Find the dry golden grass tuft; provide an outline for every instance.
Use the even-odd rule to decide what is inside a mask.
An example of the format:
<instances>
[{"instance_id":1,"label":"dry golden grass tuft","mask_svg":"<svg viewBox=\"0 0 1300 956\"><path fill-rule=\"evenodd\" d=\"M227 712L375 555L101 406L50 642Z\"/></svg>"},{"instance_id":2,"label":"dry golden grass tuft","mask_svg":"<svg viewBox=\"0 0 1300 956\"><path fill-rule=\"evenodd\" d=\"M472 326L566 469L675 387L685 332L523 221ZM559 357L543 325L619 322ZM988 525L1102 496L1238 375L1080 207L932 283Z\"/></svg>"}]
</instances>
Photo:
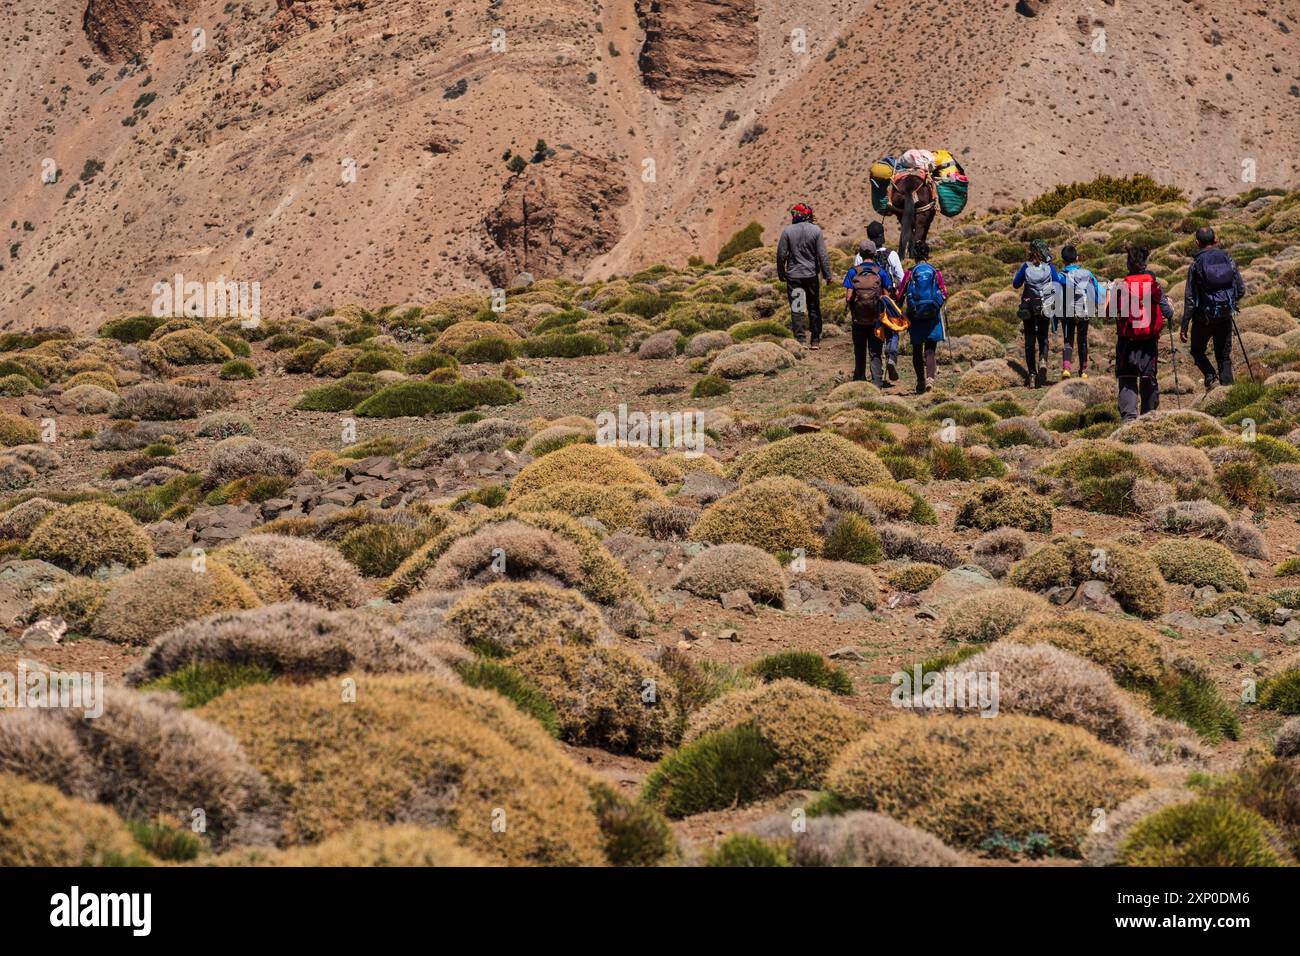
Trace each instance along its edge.
<instances>
[{"instance_id":1,"label":"dry golden grass tuft","mask_svg":"<svg viewBox=\"0 0 1300 956\"><path fill-rule=\"evenodd\" d=\"M471 592L453 605L446 616L446 624L456 632L465 643L482 653L501 657L542 644L593 644L607 634L606 626L598 608L575 590L533 582L501 581Z\"/></svg>"},{"instance_id":2,"label":"dry golden grass tuft","mask_svg":"<svg viewBox=\"0 0 1300 956\"><path fill-rule=\"evenodd\" d=\"M334 678L306 686L263 685L230 691L201 709L200 715L233 733L270 782L282 817L283 842L290 846L320 842L361 823L405 823L449 829L467 848L490 860L517 865L603 865L600 832L589 789L594 780L567 759L542 727L496 693L468 688L427 676L357 676L351 685Z\"/></svg>"},{"instance_id":3,"label":"dry golden grass tuft","mask_svg":"<svg viewBox=\"0 0 1300 956\"><path fill-rule=\"evenodd\" d=\"M95 636L121 643L144 645L166 631L198 618L221 611L252 608L261 604L255 592L226 565L216 558L207 558L201 571L197 571L191 558L179 557L154 562L115 579L95 614L91 625Z\"/></svg>"},{"instance_id":4,"label":"dry golden grass tuft","mask_svg":"<svg viewBox=\"0 0 1300 956\"><path fill-rule=\"evenodd\" d=\"M1053 853L1076 857L1093 821L1092 809L1114 807L1150 785L1150 778L1120 751L1102 743L1083 730L1035 717L1007 715L988 720L944 716L890 719L847 746L827 773L827 789L847 805L879 812L933 834L952 847L991 849L1004 842L1023 845L1040 833Z\"/></svg>"}]
</instances>

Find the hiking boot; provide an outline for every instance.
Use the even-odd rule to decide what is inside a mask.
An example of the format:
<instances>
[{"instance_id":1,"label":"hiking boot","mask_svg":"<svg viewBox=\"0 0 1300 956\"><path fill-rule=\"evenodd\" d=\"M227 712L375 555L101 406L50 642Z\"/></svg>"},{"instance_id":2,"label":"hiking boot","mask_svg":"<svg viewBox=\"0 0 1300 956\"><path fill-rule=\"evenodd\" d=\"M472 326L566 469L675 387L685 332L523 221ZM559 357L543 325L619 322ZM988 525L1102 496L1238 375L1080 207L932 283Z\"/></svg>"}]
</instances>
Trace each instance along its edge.
<instances>
[{"instance_id":1,"label":"hiking boot","mask_svg":"<svg viewBox=\"0 0 1300 956\"><path fill-rule=\"evenodd\" d=\"M1045 365L1039 365L1036 374L1036 387L1045 387L1048 383L1048 373Z\"/></svg>"},{"instance_id":2,"label":"hiking boot","mask_svg":"<svg viewBox=\"0 0 1300 956\"><path fill-rule=\"evenodd\" d=\"M1204 387L1207 392L1217 386L1218 382L1217 376L1213 375L1205 376L1204 383Z\"/></svg>"},{"instance_id":3,"label":"hiking boot","mask_svg":"<svg viewBox=\"0 0 1300 956\"><path fill-rule=\"evenodd\" d=\"M813 339L808 347L812 350L820 350L820 339Z\"/></svg>"},{"instance_id":4,"label":"hiking boot","mask_svg":"<svg viewBox=\"0 0 1300 956\"><path fill-rule=\"evenodd\" d=\"M886 368L888 380L891 382L899 381L899 374L894 360L891 359L887 361L887 368Z\"/></svg>"},{"instance_id":5,"label":"hiking boot","mask_svg":"<svg viewBox=\"0 0 1300 956\"><path fill-rule=\"evenodd\" d=\"M1062 380L1072 378L1072 374L1070 368L1065 368L1062 372Z\"/></svg>"},{"instance_id":6,"label":"hiking boot","mask_svg":"<svg viewBox=\"0 0 1300 956\"><path fill-rule=\"evenodd\" d=\"M1081 371L1079 377L1084 380L1088 379L1088 375L1087 371Z\"/></svg>"},{"instance_id":7,"label":"hiking boot","mask_svg":"<svg viewBox=\"0 0 1300 956\"><path fill-rule=\"evenodd\" d=\"M933 390L935 386L934 384L934 380L927 378L924 385L923 392L927 393Z\"/></svg>"}]
</instances>

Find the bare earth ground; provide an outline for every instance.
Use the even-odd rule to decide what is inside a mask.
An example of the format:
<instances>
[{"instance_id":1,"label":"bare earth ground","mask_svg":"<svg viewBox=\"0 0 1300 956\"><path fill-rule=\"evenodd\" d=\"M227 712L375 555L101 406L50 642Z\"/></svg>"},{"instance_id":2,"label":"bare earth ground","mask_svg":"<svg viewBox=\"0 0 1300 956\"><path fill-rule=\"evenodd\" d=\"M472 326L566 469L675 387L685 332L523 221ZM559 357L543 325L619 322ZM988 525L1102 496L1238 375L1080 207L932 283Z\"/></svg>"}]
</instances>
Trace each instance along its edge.
<instances>
[{"instance_id":1,"label":"bare earth ground","mask_svg":"<svg viewBox=\"0 0 1300 956\"><path fill-rule=\"evenodd\" d=\"M724 610L718 603L689 597L681 604L661 603L659 618L636 639L619 638L644 653L656 645L677 645L702 658L740 665L780 650L799 649L829 653L852 647L860 659L838 659L854 682L854 695L843 702L867 715L889 712L890 675L946 648L937 636L943 620L918 615L916 607L887 608L887 595L882 594L882 608L865 619L843 621L830 614L804 615L760 606L754 615ZM847 336L825 338L824 347L777 376L756 376L736 382L726 398L702 402L689 399L689 385L698 377L686 371L684 360L646 362L628 354L558 360L518 360L530 377L523 380L525 400L493 412L519 420L575 414L592 416L621 402L670 410L726 403L761 413L822 395L846 378L853 358ZM321 380L271 372L238 386L238 400L226 410L246 415L254 424L256 437L305 451L340 446L341 416L290 411L298 395ZM1239 699L1244 678L1264 676L1270 662L1291 650L1255 627L1216 636L1192 631L1176 647L1209 669L1225 699ZM39 652L43 662L60 669L103 672L115 684L144 650L80 638ZM689 854L754 818L795 805L797 795L788 794L741 809L702 814L674 824ZM120 453L92 451L88 440L68 438L93 422L72 417L60 420L61 439L57 446L66 462L57 474L60 488L91 481ZM952 528L957 504L971 489L968 482L933 481L924 492L939 517L939 526L924 530L961 553L980 533ZM1241 708L1242 738L1215 746L1211 769L1230 767L1250 747L1267 747L1267 739L1284 718L1253 708ZM607 776L631 796L654 764L594 749L565 747L575 758ZM1143 526L1138 522L1059 506L1054 513L1055 533L1085 532L1090 539L1106 540ZM1261 528L1275 561L1300 550L1300 515L1294 507L1274 506ZM357 420L357 441L382 434L433 435L449 427L454 415L439 421L421 419ZM1252 591L1300 585L1300 577L1275 578L1270 563L1240 558L1252 577ZM207 461L211 440L194 438L178 445L177 463L199 468ZM0 669L11 669L20 655L14 640L22 628L10 626L0 641ZM1170 611L1192 608L1190 588L1171 585ZM910 395L911 367L904 357L895 391ZM631 399L653 386L658 392L680 385L682 392ZM950 366L940 366L940 389L957 376ZM1 399L0 410L16 411L20 399ZM1015 388L1013 392L1023 405L1032 393ZM722 631L735 631L735 640L719 638ZM728 454L746 447L728 442Z\"/></svg>"}]
</instances>

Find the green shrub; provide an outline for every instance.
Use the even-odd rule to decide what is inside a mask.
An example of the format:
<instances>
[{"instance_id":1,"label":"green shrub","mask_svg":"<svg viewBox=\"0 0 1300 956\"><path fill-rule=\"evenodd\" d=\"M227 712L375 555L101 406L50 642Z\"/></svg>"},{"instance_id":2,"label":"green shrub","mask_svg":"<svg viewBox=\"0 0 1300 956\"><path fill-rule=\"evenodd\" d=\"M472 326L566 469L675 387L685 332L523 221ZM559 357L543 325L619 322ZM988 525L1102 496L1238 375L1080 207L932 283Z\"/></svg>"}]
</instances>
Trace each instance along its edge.
<instances>
[{"instance_id":1,"label":"green shrub","mask_svg":"<svg viewBox=\"0 0 1300 956\"><path fill-rule=\"evenodd\" d=\"M1088 182L1078 182L1067 185L1060 185L1024 205L1023 212L1028 215L1054 216L1075 199L1089 199L1126 206L1136 205L1146 202L1161 203L1186 201L1185 193L1175 187L1162 186L1146 175L1136 174L1129 177L1118 178L1102 175Z\"/></svg>"},{"instance_id":2,"label":"green shrub","mask_svg":"<svg viewBox=\"0 0 1300 956\"><path fill-rule=\"evenodd\" d=\"M191 663L147 684L145 689L171 691L179 694L183 706L187 708L200 707L229 690L255 684L268 683L274 680L275 674L268 668L260 664L235 663L223 661Z\"/></svg>"},{"instance_id":3,"label":"green shrub","mask_svg":"<svg viewBox=\"0 0 1300 956\"><path fill-rule=\"evenodd\" d=\"M858 514L845 513L826 538L823 549L824 557L831 560L851 561L862 564L874 564L883 560L883 552L879 535L868 519Z\"/></svg>"},{"instance_id":4,"label":"green shrub","mask_svg":"<svg viewBox=\"0 0 1300 956\"><path fill-rule=\"evenodd\" d=\"M559 720L555 709L539 688L507 664L480 657L454 664L454 669L466 685L495 691L510 701L523 713L537 720L552 737L559 737Z\"/></svg>"},{"instance_id":5,"label":"green shrub","mask_svg":"<svg viewBox=\"0 0 1300 956\"><path fill-rule=\"evenodd\" d=\"M737 833L728 837L706 855L705 865L709 867L788 867L792 865L786 853L781 847L767 842L751 834Z\"/></svg>"},{"instance_id":6,"label":"green shrub","mask_svg":"<svg viewBox=\"0 0 1300 956\"><path fill-rule=\"evenodd\" d=\"M754 320L739 323L727 329L736 342L740 342L760 336L773 336L779 338L792 338L793 334L787 326L782 322L774 320Z\"/></svg>"},{"instance_id":7,"label":"green shrub","mask_svg":"<svg viewBox=\"0 0 1300 956\"><path fill-rule=\"evenodd\" d=\"M208 848L205 841L186 827L172 825L162 822L153 822L141 820L128 821L128 828L136 842L155 858L171 862L188 862L194 860Z\"/></svg>"},{"instance_id":8,"label":"green shrub","mask_svg":"<svg viewBox=\"0 0 1300 956\"><path fill-rule=\"evenodd\" d=\"M257 374L256 368L249 362L242 359L236 359L223 363L218 374L222 380L247 380L256 378Z\"/></svg>"},{"instance_id":9,"label":"green shrub","mask_svg":"<svg viewBox=\"0 0 1300 956\"><path fill-rule=\"evenodd\" d=\"M128 344L147 340L166 320L161 317L155 317L151 315L137 315L109 321L100 326L97 335L102 338L109 338Z\"/></svg>"},{"instance_id":10,"label":"green shrub","mask_svg":"<svg viewBox=\"0 0 1300 956\"><path fill-rule=\"evenodd\" d=\"M457 369L459 363L454 356L446 352L435 349L418 354L407 360L406 366L409 373L414 374L426 375L436 369L441 368Z\"/></svg>"},{"instance_id":11,"label":"green shrub","mask_svg":"<svg viewBox=\"0 0 1300 956\"><path fill-rule=\"evenodd\" d=\"M426 415L468 410L482 404L500 405L518 401L523 395L514 385L499 378L483 378L463 381L450 385L424 381L405 381L392 384L371 395L355 407L355 414L364 417L389 418L409 416L421 417Z\"/></svg>"},{"instance_id":12,"label":"green shrub","mask_svg":"<svg viewBox=\"0 0 1300 956\"><path fill-rule=\"evenodd\" d=\"M675 844L672 831L662 814L642 803L629 800L607 785L600 783L592 787L593 806L602 835L605 855L614 866L651 866L665 863L675 854Z\"/></svg>"},{"instance_id":13,"label":"green shrub","mask_svg":"<svg viewBox=\"0 0 1300 956\"><path fill-rule=\"evenodd\" d=\"M731 386L723 379L714 375L706 375L696 382L692 389L691 394L693 398L707 398L721 396L730 392Z\"/></svg>"},{"instance_id":14,"label":"green shrub","mask_svg":"<svg viewBox=\"0 0 1300 956\"><path fill-rule=\"evenodd\" d=\"M737 726L705 735L665 757L647 777L643 798L671 818L679 818L706 811L750 803L764 794L768 772L777 759L773 749L764 739L759 729L750 723Z\"/></svg>"},{"instance_id":15,"label":"green shrub","mask_svg":"<svg viewBox=\"0 0 1300 956\"><path fill-rule=\"evenodd\" d=\"M284 362L284 367L287 372L294 373L307 373L312 371L320 360L327 354L332 351L332 345L314 338L297 346Z\"/></svg>"},{"instance_id":16,"label":"green shrub","mask_svg":"<svg viewBox=\"0 0 1300 956\"><path fill-rule=\"evenodd\" d=\"M787 651L764 657L749 666L749 671L766 683L788 678L844 696L852 695L853 690L852 681L842 668L837 667L821 654L810 651Z\"/></svg>"},{"instance_id":17,"label":"green shrub","mask_svg":"<svg viewBox=\"0 0 1300 956\"><path fill-rule=\"evenodd\" d=\"M1001 482L990 482L975 489L960 505L956 520L956 527L972 527L982 531L989 531L1002 527L1010 527L1033 532L1050 533L1052 529L1052 508L1047 499L1019 486Z\"/></svg>"},{"instance_id":18,"label":"green shrub","mask_svg":"<svg viewBox=\"0 0 1300 956\"><path fill-rule=\"evenodd\" d=\"M1259 705L1265 709L1276 710L1285 714L1300 714L1300 668L1292 668L1263 682L1259 694Z\"/></svg>"},{"instance_id":19,"label":"green shrub","mask_svg":"<svg viewBox=\"0 0 1300 956\"><path fill-rule=\"evenodd\" d=\"M386 577L392 574L400 564L425 542L426 535L412 528L395 524L365 524L350 531L338 544L339 551L364 577Z\"/></svg>"},{"instance_id":20,"label":"green shrub","mask_svg":"<svg viewBox=\"0 0 1300 956\"><path fill-rule=\"evenodd\" d=\"M592 333L559 333L527 339L521 344L524 354L532 358L553 357L570 358L603 354L609 350L602 336Z\"/></svg>"},{"instance_id":21,"label":"green shrub","mask_svg":"<svg viewBox=\"0 0 1300 956\"><path fill-rule=\"evenodd\" d=\"M1283 864L1272 844L1276 838L1273 829L1259 814L1221 798L1205 798L1170 806L1138 822L1120 847L1117 862L1123 866L1188 867L1266 867L1279 866Z\"/></svg>"},{"instance_id":22,"label":"green shrub","mask_svg":"<svg viewBox=\"0 0 1300 956\"><path fill-rule=\"evenodd\" d=\"M499 363L507 361L518 356L518 347L515 342L501 337L489 336L469 342L457 349L455 357L460 364L472 364Z\"/></svg>"},{"instance_id":23,"label":"green shrub","mask_svg":"<svg viewBox=\"0 0 1300 956\"><path fill-rule=\"evenodd\" d=\"M1159 568L1166 581L1200 587L1210 585L1221 591L1246 592L1249 588L1246 574L1230 550L1217 542L1197 540L1171 540L1158 542L1146 552Z\"/></svg>"},{"instance_id":24,"label":"green shrub","mask_svg":"<svg viewBox=\"0 0 1300 956\"><path fill-rule=\"evenodd\" d=\"M750 250L762 247L762 238L763 228L758 222L751 222L736 232L719 250L717 262L720 266L740 254Z\"/></svg>"},{"instance_id":25,"label":"green shrub","mask_svg":"<svg viewBox=\"0 0 1300 956\"><path fill-rule=\"evenodd\" d=\"M1185 661L1178 661L1158 678L1153 685L1140 687L1150 700L1153 712L1159 716L1179 721L1190 727L1209 743L1217 743L1225 739L1237 740L1240 735L1240 724L1234 707L1223 699L1209 674L1201 668Z\"/></svg>"}]
</instances>

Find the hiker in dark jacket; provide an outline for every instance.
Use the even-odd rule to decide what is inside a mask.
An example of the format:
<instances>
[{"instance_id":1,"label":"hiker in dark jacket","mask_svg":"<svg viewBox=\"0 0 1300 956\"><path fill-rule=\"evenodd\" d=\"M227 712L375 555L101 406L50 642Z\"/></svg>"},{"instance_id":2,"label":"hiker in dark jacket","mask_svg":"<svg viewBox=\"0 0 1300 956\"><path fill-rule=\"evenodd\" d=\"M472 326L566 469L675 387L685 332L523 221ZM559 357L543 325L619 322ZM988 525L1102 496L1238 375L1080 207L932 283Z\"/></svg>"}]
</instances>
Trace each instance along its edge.
<instances>
[{"instance_id":1,"label":"hiker in dark jacket","mask_svg":"<svg viewBox=\"0 0 1300 956\"><path fill-rule=\"evenodd\" d=\"M1119 388L1119 411L1124 422L1159 408L1158 363L1159 338L1164 322L1173 319L1174 310L1162 287L1148 271L1147 262L1150 253L1145 248L1130 248L1127 253L1128 277L1112 285L1105 304L1105 315L1116 320L1117 341L1115 365Z\"/></svg>"},{"instance_id":2,"label":"hiker in dark jacket","mask_svg":"<svg viewBox=\"0 0 1300 956\"><path fill-rule=\"evenodd\" d=\"M1217 245L1215 231L1207 225L1197 231L1196 238L1200 248L1189 271L1180 330L1180 341L1188 343L1190 326L1190 351L1194 362L1203 375L1207 391L1219 383L1229 385L1234 383L1231 350L1234 312L1245 295L1245 287L1237 265L1229 255ZM1207 347L1212 341L1216 361L1212 366L1206 355Z\"/></svg>"},{"instance_id":3,"label":"hiker in dark jacket","mask_svg":"<svg viewBox=\"0 0 1300 956\"><path fill-rule=\"evenodd\" d=\"M905 304L908 319L917 394L932 391L937 375L937 344L945 339L944 323L942 310L948 295L942 274L928 262L929 248L926 240L915 240L913 244L914 266L906 272L900 290L900 297Z\"/></svg>"},{"instance_id":4,"label":"hiker in dark jacket","mask_svg":"<svg viewBox=\"0 0 1300 956\"><path fill-rule=\"evenodd\" d=\"M802 202L791 208L792 223L783 230L778 244L776 265L778 278L787 284L791 310L791 326L794 338L801 343L805 342L804 315L808 316L808 328L811 338L810 348L819 349L822 330L820 303L820 277L833 281L828 253L822 230L813 222L813 210Z\"/></svg>"},{"instance_id":5,"label":"hiker in dark jacket","mask_svg":"<svg viewBox=\"0 0 1300 956\"><path fill-rule=\"evenodd\" d=\"M1065 280L1052 264L1050 250L1045 242L1040 239L1031 242L1029 259L1021 265L1013 279L1013 289L1022 290L1021 302L1018 311L1022 322L1026 362L1025 385L1030 388L1045 387L1048 380L1047 360L1049 327L1057 313L1056 304L1062 301Z\"/></svg>"},{"instance_id":6,"label":"hiker in dark jacket","mask_svg":"<svg viewBox=\"0 0 1300 956\"><path fill-rule=\"evenodd\" d=\"M892 281L889 293L896 303L904 273L900 257L897 251L889 249L886 243L884 225L877 220L868 224L867 237L876 246L875 261L888 271ZM891 329L884 328L884 353L886 377L890 383L898 380L897 363L900 336L898 332ZM855 258L855 265L862 263L862 256L860 252Z\"/></svg>"},{"instance_id":7,"label":"hiker in dark jacket","mask_svg":"<svg viewBox=\"0 0 1300 956\"><path fill-rule=\"evenodd\" d=\"M858 263L848 269L844 282L846 301L849 309L855 358L853 381L866 381L866 356L870 353L871 381L878 387L886 387L890 384L882 378L882 358L888 335L898 335L881 325L882 310L889 304L882 301L891 295L893 290L893 277L891 271L876 260L877 246L869 239L859 244ZM860 275L875 276L873 280L865 285L856 281Z\"/></svg>"}]
</instances>

